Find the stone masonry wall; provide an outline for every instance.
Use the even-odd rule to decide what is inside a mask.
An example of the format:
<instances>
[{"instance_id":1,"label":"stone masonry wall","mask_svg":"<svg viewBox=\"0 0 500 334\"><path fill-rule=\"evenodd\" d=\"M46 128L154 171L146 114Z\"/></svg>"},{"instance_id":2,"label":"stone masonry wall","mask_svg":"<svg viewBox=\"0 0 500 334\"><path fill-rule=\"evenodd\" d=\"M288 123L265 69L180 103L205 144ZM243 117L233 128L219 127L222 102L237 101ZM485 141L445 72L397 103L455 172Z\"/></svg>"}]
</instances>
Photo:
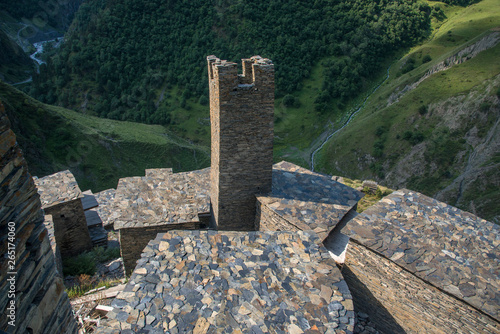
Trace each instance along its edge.
<instances>
[{"instance_id":1,"label":"stone masonry wall","mask_svg":"<svg viewBox=\"0 0 500 334\"><path fill-rule=\"evenodd\" d=\"M256 220L255 222L256 230L265 231L300 231L301 229L292 224L257 199L256 212Z\"/></svg>"},{"instance_id":2,"label":"stone masonry wall","mask_svg":"<svg viewBox=\"0 0 500 334\"><path fill-rule=\"evenodd\" d=\"M375 324L376 328L386 333L487 333L500 333L500 325L496 320L420 279L389 260L362 246L351 241L347 251L346 261L342 272L353 296L354 306L357 311L366 313Z\"/></svg>"},{"instance_id":3,"label":"stone masonry wall","mask_svg":"<svg viewBox=\"0 0 500 334\"><path fill-rule=\"evenodd\" d=\"M119 238L121 253L123 260L125 272L128 275L133 271L136 266L136 262L141 258L141 255L148 242L156 238L158 233L164 233L171 230L182 229L200 229L200 223L194 222L193 223L169 224L146 227L128 228L123 228L119 230Z\"/></svg>"},{"instance_id":4,"label":"stone masonry wall","mask_svg":"<svg viewBox=\"0 0 500 334\"><path fill-rule=\"evenodd\" d=\"M54 232L53 219L51 215L45 215L44 224L48 232L48 235L50 243L54 256L55 256L56 268L61 277L63 277L62 260L61 254L60 253L59 246L56 241L55 238Z\"/></svg>"},{"instance_id":5,"label":"stone masonry wall","mask_svg":"<svg viewBox=\"0 0 500 334\"><path fill-rule=\"evenodd\" d=\"M77 327L62 280L57 274L54 258L49 241L47 230L44 226L44 216L42 212L40 200L24 159L2 105L0 103L0 245L2 260L0 264L0 330L9 333L45 333L49 334L64 333L77 333Z\"/></svg>"},{"instance_id":6,"label":"stone masonry wall","mask_svg":"<svg viewBox=\"0 0 500 334\"><path fill-rule=\"evenodd\" d=\"M55 238L59 248L62 258L64 258L77 255L92 248L92 242L90 237L84 212L81 200L78 197L78 199L53 206L45 209L45 213L52 215L53 219Z\"/></svg>"},{"instance_id":7,"label":"stone masonry wall","mask_svg":"<svg viewBox=\"0 0 500 334\"><path fill-rule=\"evenodd\" d=\"M255 194L271 192L272 183L274 90L274 66L271 61L257 56L250 59L242 59L243 75L238 75L237 63L224 62L214 56L208 56L211 126L211 196L212 224L220 230L255 230Z\"/></svg>"}]
</instances>

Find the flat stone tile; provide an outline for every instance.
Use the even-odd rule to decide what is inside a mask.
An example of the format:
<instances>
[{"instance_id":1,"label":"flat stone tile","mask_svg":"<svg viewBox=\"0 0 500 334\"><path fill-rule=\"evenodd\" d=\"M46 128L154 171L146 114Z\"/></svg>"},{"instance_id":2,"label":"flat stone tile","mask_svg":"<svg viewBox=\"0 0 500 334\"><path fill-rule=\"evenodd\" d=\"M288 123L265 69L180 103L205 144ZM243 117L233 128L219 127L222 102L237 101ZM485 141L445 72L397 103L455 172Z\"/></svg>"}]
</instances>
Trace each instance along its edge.
<instances>
[{"instance_id":1,"label":"flat stone tile","mask_svg":"<svg viewBox=\"0 0 500 334\"><path fill-rule=\"evenodd\" d=\"M210 332L231 333L235 331L263 333L276 332L305 332L309 330L336 333L352 333L354 326L354 315L351 294L340 272L314 232L227 232L205 231L171 231L160 235L148 244L143 254L149 254L140 260L125 289L112 303L111 319L103 321L97 333L111 333L127 327L134 332L147 329L162 332Z\"/></svg>"},{"instance_id":2,"label":"flat stone tile","mask_svg":"<svg viewBox=\"0 0 500 334\"><path fill-rule=\"evenodd\" d=\"M199 222L198 213L209 212L209 168L190 172L174 173L169 172L161 173L148 172L149 176L141 177L133 177L120 179L112 206L113 207L108 217L108 223L113 223L115 229L146 226L150 226L188 222Z\"/></svg>"}]
</instances>

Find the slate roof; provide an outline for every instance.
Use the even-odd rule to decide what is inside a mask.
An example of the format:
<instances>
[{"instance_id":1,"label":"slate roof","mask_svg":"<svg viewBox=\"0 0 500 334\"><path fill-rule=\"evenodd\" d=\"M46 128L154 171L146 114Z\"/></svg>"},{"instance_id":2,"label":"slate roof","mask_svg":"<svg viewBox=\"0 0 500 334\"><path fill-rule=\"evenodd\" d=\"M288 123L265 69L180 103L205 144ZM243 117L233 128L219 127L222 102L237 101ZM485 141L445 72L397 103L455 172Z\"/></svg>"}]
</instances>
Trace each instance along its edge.
<instances>
[{"instance_id":1,"label":"slate roof","mask_svg":"<svg viewBox=\"0 0 500 334\"><path fill-rule=\"evenodd\" d=\"M314 230L323 241L329 233L345 215L348 211L352 209L364 195L360 192L334 180L330 176L316 173L288 162L284 161L274 165L273 176L272 193L265 196L259 196L258 200L292 224L302 230Z\"/></svg>"},{"instance_id":2,"label":"slate roof","mask_svg":"<svg viewBox=\"0 0 500 334\"><path fill-rule=\"evenodd\" d=\"M42 178L33 178L39 193L43 209L45 209L62 203L72 201L83 197L82 193L75 178L69 170L65 170Z\"/></svg>"},{"instance_id":3,"label":"slate roof","mask_svg":"<svg viewBox=\"0 0 500 334\"><path fill-rule=\"evenodd\" d=\"M483 311L500 321L500 227L466 212L416 192L403 189L392 193L350 221L342 231L357 242L385 256L422 279Z\"/></svg>"},{"instance_id":4,"label":"slate roof","mask_svg":"<svg viewBox=\"0 0 500 334\"><path fill-rule=\"evenodd\" d=\"M120 179L116 192L114 201L107 223L114 223L115 229L189 222L199 222L198 213L208 213L210 207L209 188L210 168L190 172L172 173L172 169L147 169L145 177L133 177ZM259 200L288 221L302 230L314 230L323 240L347 212L354 207L364 194L333 180L331 176L315 173L288 162L281 162L273 166L273 176L272 193L266 196L258 196Z\"/></svg>"},{"instance_id":5,"label":"slate roof","mask_svg":"<svg viewBox=\"0 0 500 334\"><path fill-rule=\"evenodd\" d=\"M116 189L108 189L94 194L95 198L99 205L95 209L95 210L103 221L103 225L106 227L109 223L108 219L114 209L114 201Z\"/></svg>"},{"instance_id":6,"label":"slate roof","mask_svg":"<svg viewBox=\"0 0 500 334\"><path fill-rule=\"evenodd\" d=\"M173 173L165 171L165 173L149 171L145 177L132 177L120 179L115 195L113 207L114 209L108 219L114 223L114 229L149 226L188 222L199 222L198 213L204 213L209 212L209 168L189 172Z\"/></svg>"},{"instance_id":7,"label":"slate roof","mask_svg":"<svg viewBox=\"0 0 500 334\"><path fill-rule=\"evenodd\" d=\"M323 333L352 333L354 326L354 315L352 297L342 275L314 232L227 232L205 231L171 231L160 235L149 243L123 292L112 302L113 309L101 323L97 333L132 333L137 332L160 333L168 332L221 333L300 333L309 331Z\"/></svg>"}]
</instances>

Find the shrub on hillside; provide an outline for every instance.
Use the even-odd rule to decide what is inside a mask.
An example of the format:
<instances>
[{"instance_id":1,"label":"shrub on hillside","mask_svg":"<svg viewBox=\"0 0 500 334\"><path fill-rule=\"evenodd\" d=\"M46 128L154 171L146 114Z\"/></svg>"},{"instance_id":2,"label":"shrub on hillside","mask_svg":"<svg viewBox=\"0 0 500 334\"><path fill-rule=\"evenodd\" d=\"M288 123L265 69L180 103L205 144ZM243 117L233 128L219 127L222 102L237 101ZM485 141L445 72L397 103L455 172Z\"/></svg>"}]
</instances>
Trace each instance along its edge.
<instances>
[{"instance_id":1,"label":"shrub on hillside","mask_svg":"<svg viewBox=\"0 0 500 334\"><path fill-rule=\"evenodd\" d=\"M283 105L288 108L290 107L294 107L296 108L300 107L300 100L298 99L294 96L290 94L288 94L284 96L283 101Z\"/></svg>"},{"instance_id":2,"label":"shrub on hillside","mask_svg":"<svg viewBox=\"0 0 500 334\"><path fill-rule=\"evenodd\" d=\"M409 72L415 68L415 60L413 58L409 58L401 69L401 72L404 74Z\"/></svg>"},{"instance_id":3,"label":"shrub on hillside","mask_svg":"<svg viewBox=\"0 0 500 334\"><path fill-rule=\"evenodd\" d=\"M419 114L421 115L425 115L428 111L428 109L426 105L421 105L418 110Z\"/></svg>"},{"instance_id":4,"label":"shrub on hillside","mask_svg":"<svg viewBox=\"0 0 500 334\"><path fill-rule=\"evenodd\" d=\"M406 131L405 132L403 135L403 139L408 141L410 144L415 145L423 141L425 138L422 132L416 131L418 132Z\"/></svg>"}]
</instances>

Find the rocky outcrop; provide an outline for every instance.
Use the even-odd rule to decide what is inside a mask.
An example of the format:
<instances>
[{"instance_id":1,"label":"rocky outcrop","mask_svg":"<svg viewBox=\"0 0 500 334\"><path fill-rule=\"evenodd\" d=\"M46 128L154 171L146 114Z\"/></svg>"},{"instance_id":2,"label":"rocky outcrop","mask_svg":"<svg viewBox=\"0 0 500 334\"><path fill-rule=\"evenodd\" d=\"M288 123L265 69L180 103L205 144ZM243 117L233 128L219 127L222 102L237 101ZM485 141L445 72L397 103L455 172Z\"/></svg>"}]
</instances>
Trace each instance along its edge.
<instances>
[{"instance_id":1,"label":"rocky outcrop","mask_svg":"<svg viewBox=\"0 0 500 334\"><path fill-rule=\"evenodd\" d=\"M500 42L500 32L492 32L477 42L463 49L457 53L434 66L425 73L420 79L413 83L405 86L405 87L391 94L388 100L387 107L399 101L400 98L410 91L414 89L427 78L434 74L448 69L454 66L473 58L483 51L493 47Z\"/></svg>"},{"instance_id":2,"label":"rocky outcrop","mask_svg":"<svg viewBox=\"0 0 500 334\"><path fill-rule=\"evenodd\" d=\"M491 221L500 222L500 218L489 211L498 204L497 198L488 195L500 186L500 180L498 173L500 166L498 159L500 152L500 102L498 97L492 93L500 83L500 75L472 90L468 94L450 98L428 106L429 112L425 117L432 117L441 120L435 124L431 138L415 146L392 167L387 166L386 181L394 188L409 187L408 182L412 176L424 177L428 173L432 173L437 167L426 158L426 153L440 129L446 129L450 132L464 133L462 149L458 151L450 169L453 176L448 185L441 190L431 195L439 200L449 203L471 212Z\"/></svg>"}]
</instances>

